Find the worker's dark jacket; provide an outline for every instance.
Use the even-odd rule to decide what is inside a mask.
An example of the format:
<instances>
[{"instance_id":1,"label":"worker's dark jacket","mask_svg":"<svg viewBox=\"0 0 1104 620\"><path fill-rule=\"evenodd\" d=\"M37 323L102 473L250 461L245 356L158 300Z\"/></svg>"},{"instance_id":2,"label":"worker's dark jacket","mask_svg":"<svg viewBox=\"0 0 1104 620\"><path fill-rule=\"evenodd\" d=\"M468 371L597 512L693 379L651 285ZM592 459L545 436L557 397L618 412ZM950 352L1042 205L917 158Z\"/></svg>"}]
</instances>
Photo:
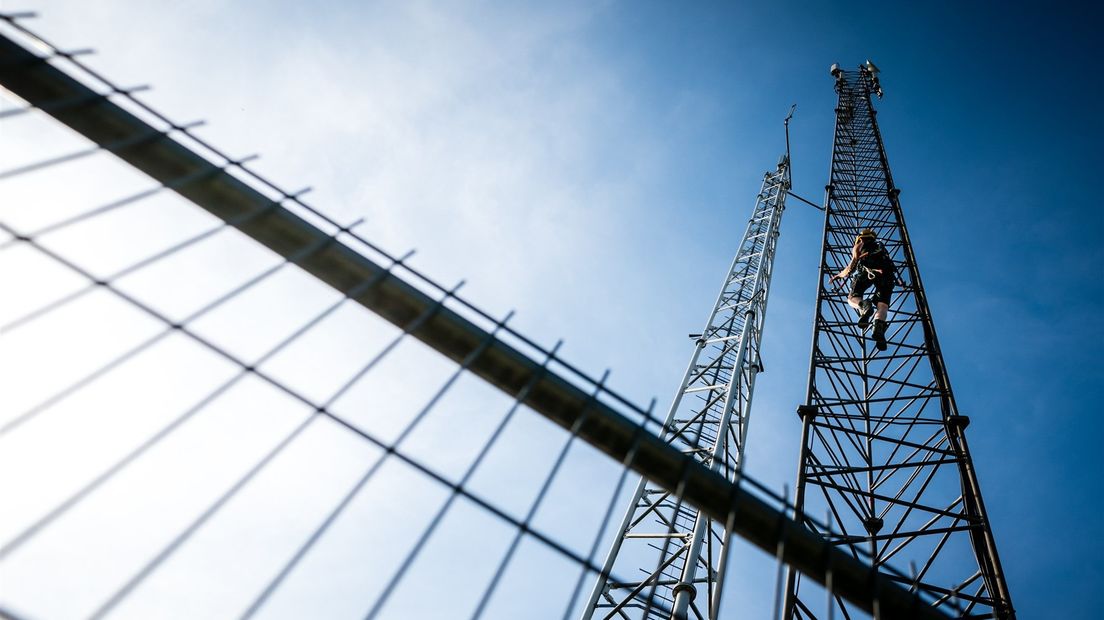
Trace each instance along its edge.
<instances>
[{"instance_id":1,"label":"worker's dark jacket","mask_svg":"<svg viewBox=\"0 0 1104 620\"><path fill-rule=\"evenodd\" d=\"M865 276L871 279L887 278L892 282L895 278L897 271L896 265L883 245L876 241L871 243L865 243L859 253L867 252L866 256L860 258L856 266L856 276Z\"/></svg>"},{"instance_id":2,"label":"worker's dark jacket","mask_svg":"<svg viewBox=\"0 0 1104 620\"><path fill-rule=\"evenodd\" d=\"M897 276L897 270L893 260L880 242L872 241L864 244L859 253L867 252L857 262L854 268L850 297L862 297L869 288L873 287L875 292L871 298L871 302L891 304L893 291Z\"/></svg>"}]
</instances>

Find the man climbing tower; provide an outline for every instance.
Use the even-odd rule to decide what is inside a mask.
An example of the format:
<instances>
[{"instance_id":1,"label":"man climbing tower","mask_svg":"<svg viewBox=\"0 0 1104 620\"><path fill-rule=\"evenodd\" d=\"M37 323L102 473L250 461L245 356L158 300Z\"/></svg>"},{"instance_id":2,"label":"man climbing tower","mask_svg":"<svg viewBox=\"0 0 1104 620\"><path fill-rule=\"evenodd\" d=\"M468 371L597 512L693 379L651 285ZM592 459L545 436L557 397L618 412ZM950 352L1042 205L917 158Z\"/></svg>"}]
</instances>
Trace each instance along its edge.
<instances>
[{"instance_id":1,"label":"man climbing tower","mask_svg":"<svg viewBox=\"0 0 1104 620\"><path fill-rule=\"evenodd\" d=\"M878 350L885 351L887 347L885 335L888 324L886 317L896 279L897 271L894 262L882 243L878 241L876 233L870 229L864 229L856 238L852 249L851 260L845 268L831 278L830 282L842 280L855 273L847 303L859 313L858 326L862 331L868 328L872 315L874 319L873 337ZM873 285L874 293L870 299L863 299L863 293Z\"/></svg>"}]
</instances>

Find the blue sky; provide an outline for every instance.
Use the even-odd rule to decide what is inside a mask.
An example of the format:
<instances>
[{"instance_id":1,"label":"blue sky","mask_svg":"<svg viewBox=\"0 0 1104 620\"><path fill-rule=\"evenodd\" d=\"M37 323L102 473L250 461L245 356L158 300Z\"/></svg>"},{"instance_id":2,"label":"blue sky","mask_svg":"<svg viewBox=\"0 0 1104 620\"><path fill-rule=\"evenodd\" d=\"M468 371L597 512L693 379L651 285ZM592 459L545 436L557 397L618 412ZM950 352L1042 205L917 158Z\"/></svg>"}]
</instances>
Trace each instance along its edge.
<instances>
[{"instance_id":1,"label":"blue sky","mask_svg":"<svg viewBox=\"0 0 1104 620\"><path fill-rule=\"evenodd\" d=\"M1103 382L1101 319L1104 217L1094 199L1102 167L1099 67L1100 10L1052 3L720 3L476 4L248 3L6 2L3 10L31 8L43 14L34 26L64 46L97 48L92 64L124 84L153 82L149 100L177 117L209 119L201 133L234 153L261 152L259 168L290 186L315 185L314 204L342 219L366 218L365 235L396 251L419 247L416 263L444 281L468 278L467 297L495 311L518 309L517 327L544 343L565 337L565 355L586 369L614 368L612 386L640 401L669 399L691 351L686 334L700 330L748 217L760 179L783 149L781 118L797 103L792 129L795 191L819 203L826 183L835 98L827 66L872 60L883 70L879 120L959 406L973 421L968 434L1014 601L1022 617L1091 618L1101 579L1101 486L1095 457L1104 424L1092 404ZM748 473L778 488L794 478L799 425L793 411L803 397L822 220L817 211L792 200L784 219L764 341L764 361L749 441Z\"/></svg>"}]
</instances>

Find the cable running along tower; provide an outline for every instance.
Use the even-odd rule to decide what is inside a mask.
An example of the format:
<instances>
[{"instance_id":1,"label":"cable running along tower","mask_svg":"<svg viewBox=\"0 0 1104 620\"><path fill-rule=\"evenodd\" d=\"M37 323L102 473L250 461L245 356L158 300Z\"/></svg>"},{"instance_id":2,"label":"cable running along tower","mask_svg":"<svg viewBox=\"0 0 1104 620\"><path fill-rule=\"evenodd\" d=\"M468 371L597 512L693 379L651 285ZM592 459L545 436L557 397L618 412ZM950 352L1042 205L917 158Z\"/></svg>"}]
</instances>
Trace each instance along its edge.
<instances>
[{"instance_id":1,"label":"cable running along tower","mask_svg":"<svg viewBox=\"0 0 1104 620\"><path fill-rule=\"evenodd\" d=\"M790 183L789 154L782 156L775 170L766 173L749 223L702 334L692 334L697 343L666 419L663 439L734 482L740 476L755 379L762 366L759 351L780 221ZM638 486L583 613L583 618L657 618L716 617L724 575L731 524L715 521L656 484L643 478ZM607 577L610 573L641 576L638 581L614 582Z\"/></svg>"},{"instance_id":2,"label":"cable running along tower","mask_svg":"<svg viewBox=\"0 0 1104 620\"><path fill-rule=\"evenodd\" d=\"M960 618L1015 618L964 432L970 420L957 409L942 356L876 119L870 95L882 96L877 67L868 61L854 72L832 67L838 99L831 170L806 402L798 411L802 421L802 440L795 498L799 514L828 518L829 532L807 523L841 548L872 555L876 566L893 565L912 577L904 583L936 608ZM870 336L859 331L854 312L847 304L847 289L828 284L828 277L848 264L855 236L864 228L873 228L897 264L903 281L897 284L889 312L888 351L877 351ZM790 570L784 611L787 618L813 618L812 603L825 600L825 590ZM852 608L836 598L836 605L850 618Z\"/></svg>"}]
</instances>

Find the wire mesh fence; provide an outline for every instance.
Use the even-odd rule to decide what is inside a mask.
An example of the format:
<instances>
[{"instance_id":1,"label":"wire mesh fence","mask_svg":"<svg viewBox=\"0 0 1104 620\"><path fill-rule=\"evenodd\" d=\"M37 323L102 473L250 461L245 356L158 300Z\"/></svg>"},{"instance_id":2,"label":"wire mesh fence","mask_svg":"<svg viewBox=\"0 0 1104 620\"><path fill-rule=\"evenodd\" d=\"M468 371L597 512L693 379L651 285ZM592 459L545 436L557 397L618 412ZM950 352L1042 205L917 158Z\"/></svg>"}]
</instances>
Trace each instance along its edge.
<instances>
[{"instance_id":1,"label":"wire mesh fence","mask_svg":"<svg viewBox=\"0 0 1104 620\"><path fill-rule=\"evenodd\" d=\"M926 613L906 591L797 525L783 499L747 478L729 483L657 438L662 416L605 388L606 376L591 377L510 327L510 315L495 318L460 297L462 283L440 285L359 234L356 223L335 222L306 203L302 191L286 191L250 170L249 159L227 155L141 102L133 89L122 89L22 27L18 15L6 15L0 44L0 277L4 278L0 320L0 498L0 614L16 618L121 617L496 617L575 617L609 543L611 517L620 514L639 472L727 524L728 529L865 607Z\"/></svg>"}]
</instances>

